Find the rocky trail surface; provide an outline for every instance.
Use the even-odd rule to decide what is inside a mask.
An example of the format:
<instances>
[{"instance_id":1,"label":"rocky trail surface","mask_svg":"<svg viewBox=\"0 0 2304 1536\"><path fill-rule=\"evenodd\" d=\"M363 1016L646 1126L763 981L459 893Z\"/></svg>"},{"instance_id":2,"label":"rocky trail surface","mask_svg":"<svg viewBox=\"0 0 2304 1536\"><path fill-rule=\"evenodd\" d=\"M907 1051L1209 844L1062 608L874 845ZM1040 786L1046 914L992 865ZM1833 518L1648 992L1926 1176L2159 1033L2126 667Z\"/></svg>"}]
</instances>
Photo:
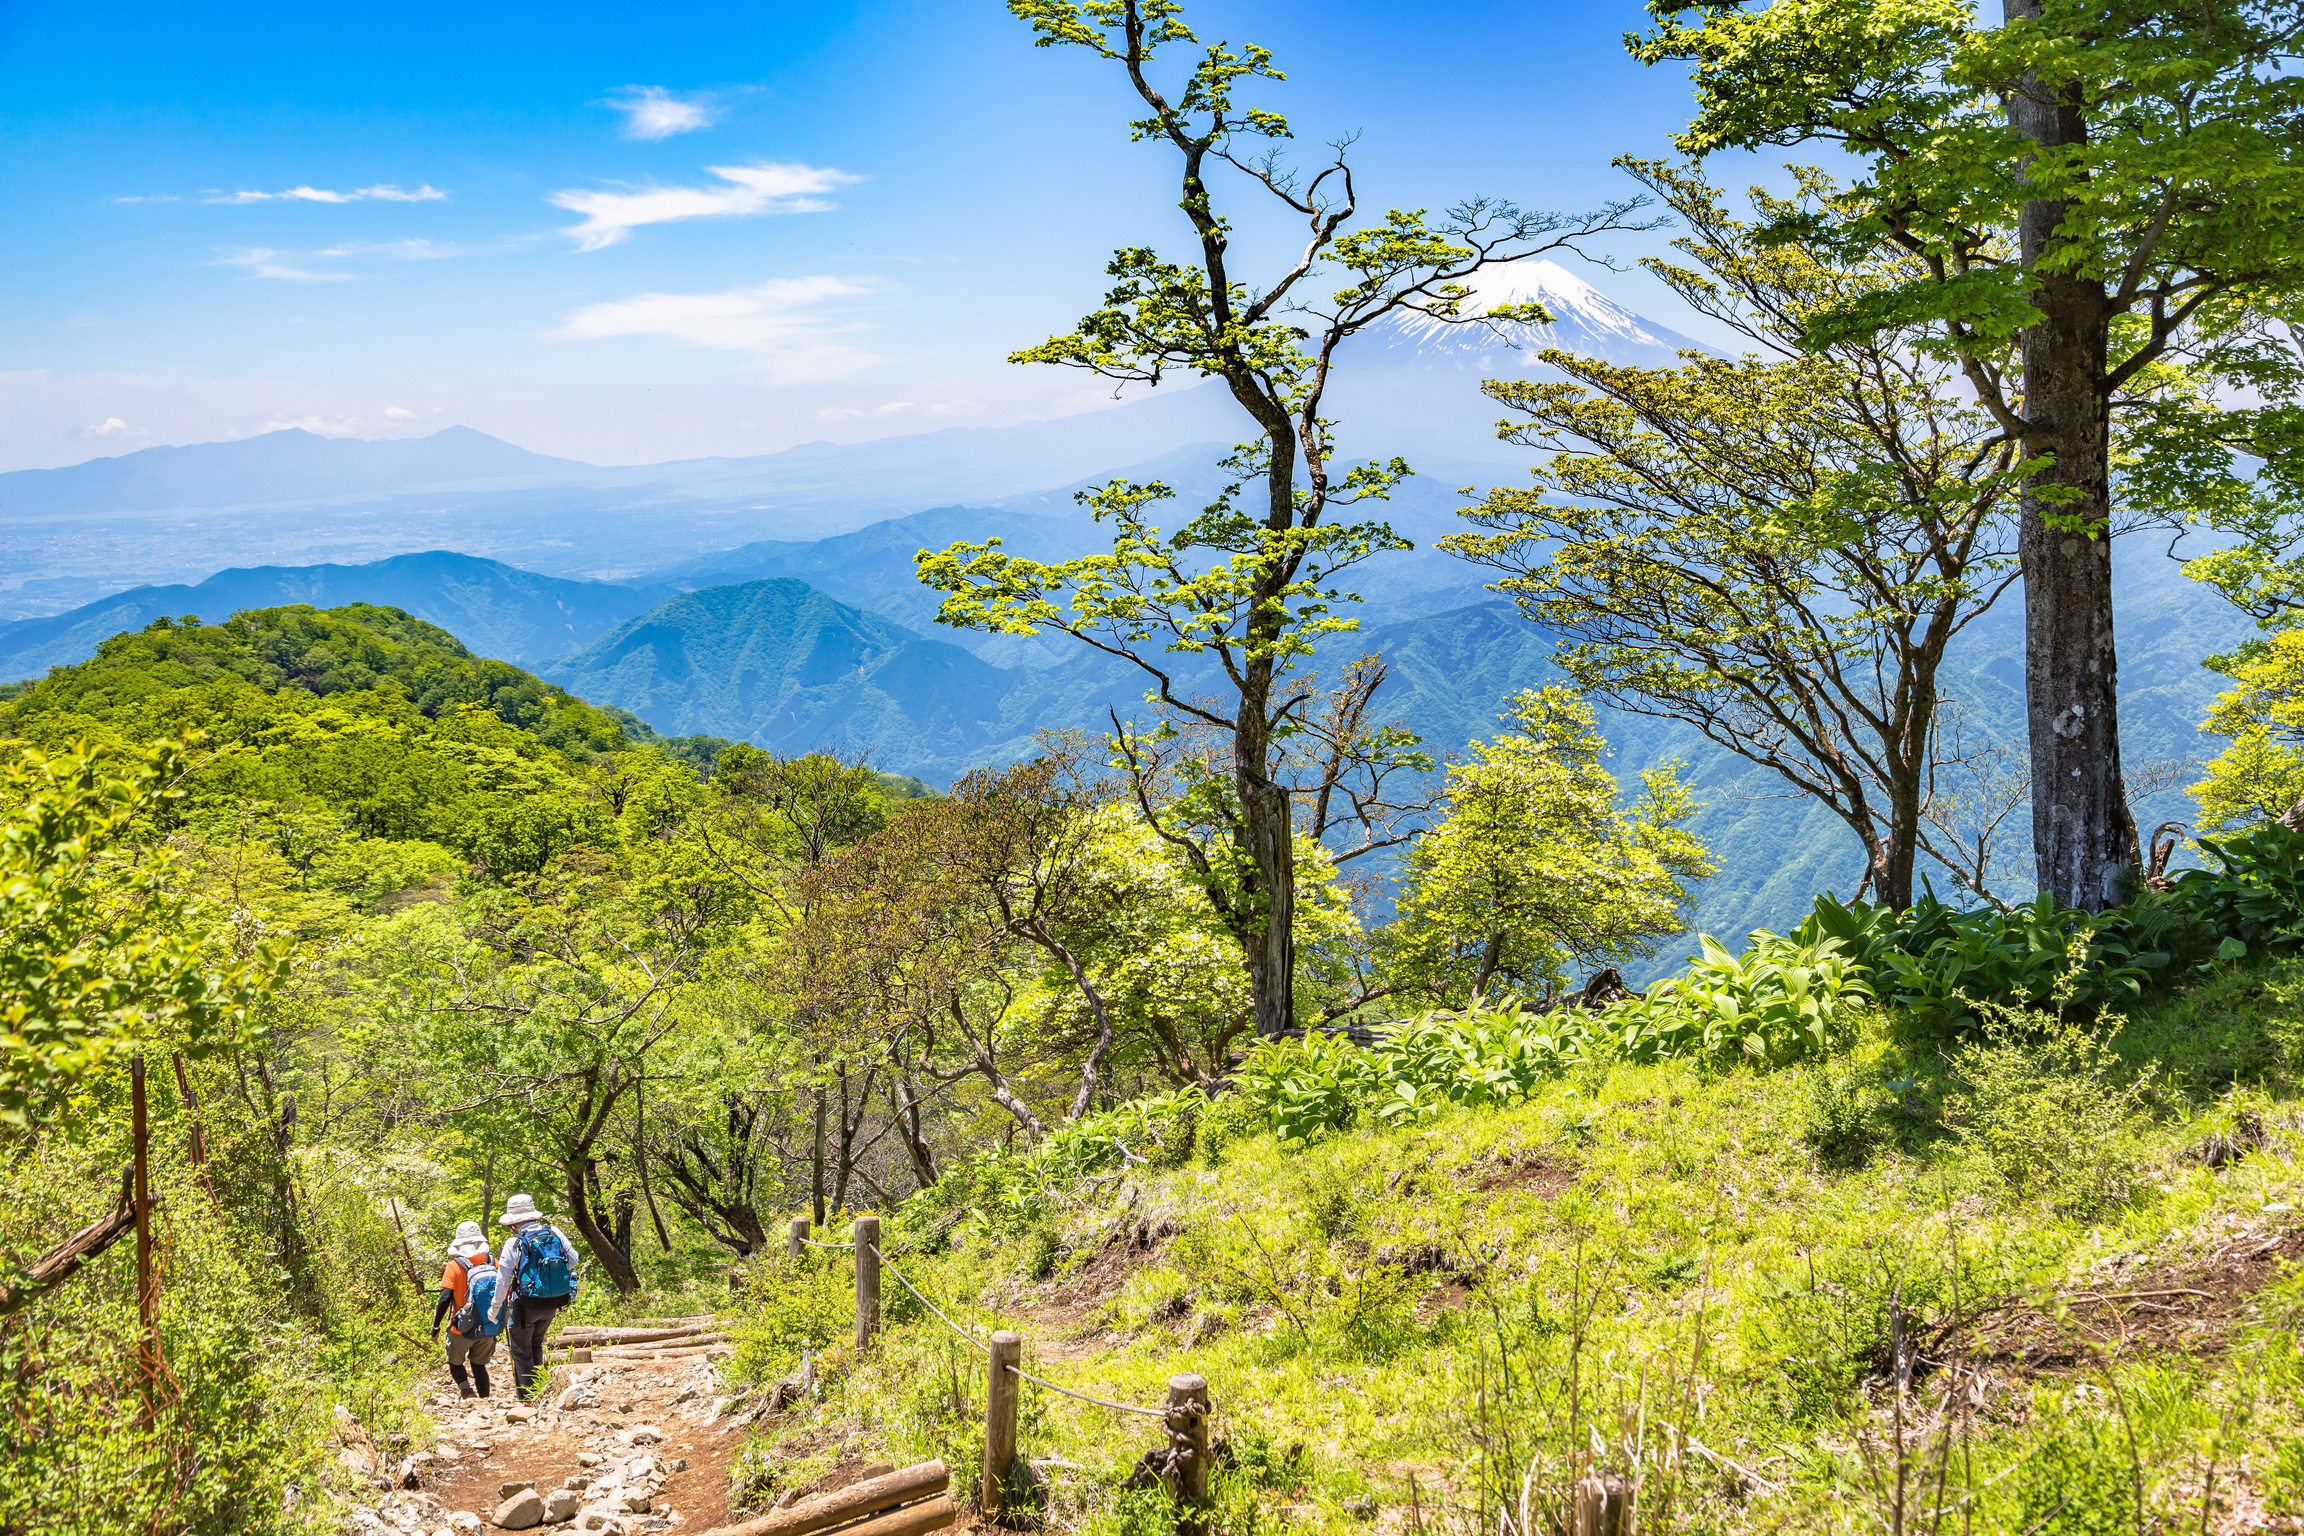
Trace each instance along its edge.
<instances>
[{"instance_id":1,"label":"rocky trail surface","mask_svg":"<svg viewBox=\"0 0 2304 1536\"><path fill-rule=\"evenodd\" d=\"M510 1398L511 1365L501 1349L492 1363L493 1398L460 1400L444 1369L425 1403L439 1439L429 1449L381 1457L340 1410L339 1429L347 1464L372 1473L392 1490L355 1507L346 1529L356 1533L467 1536L500 1531L536 1531L542 1536L633 1536L666 1531L703 1532L728 1521L727 1472L743 1433L742 1422L729 1417L714 1366L729 1350L707 1319L684 1319L659 1330L565 1330L553 1341L551 1382L532 1406Z\"/></svg>"}]
</instances>

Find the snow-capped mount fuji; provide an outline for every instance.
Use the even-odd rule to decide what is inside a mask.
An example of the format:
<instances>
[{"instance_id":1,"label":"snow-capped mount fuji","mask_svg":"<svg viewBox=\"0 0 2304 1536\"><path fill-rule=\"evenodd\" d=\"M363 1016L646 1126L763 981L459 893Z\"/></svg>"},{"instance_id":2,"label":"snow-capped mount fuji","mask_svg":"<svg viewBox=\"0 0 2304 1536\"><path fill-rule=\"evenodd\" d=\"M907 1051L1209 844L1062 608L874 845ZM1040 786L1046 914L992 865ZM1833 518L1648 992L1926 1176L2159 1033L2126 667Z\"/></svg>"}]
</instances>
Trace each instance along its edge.
<instances>
[{"instance_id":1,"label":"snow-capped mount fuji","mask_svg":"<svg viewBox=\"0 0 2304 1536\"><path fill-rule=\"evenodd\" d=\"M1547 371L1539 354L1554 347L1626 365L1673 367L1684 350L1714 350L1635 312L1556 263L1541 260L1502 265L1473 275L1463 313L1476 316L1503 305L1539 302L1555 317L1553 323L1446 321L1415 313L1396 314L1362 332L1340 355L1342 360L1330 387L1331 416L1341 424L1347 455L1354 458L1400 453L1411 457L1526 468L1527 449L1498 442L1495 433L1502 408L1479 389L1488 379L1523 379Z\"/></svg>"},{"instance_id":2,"label":"snow-capped mount fuji","mask_svg":"<svg viewBox=\"0 0 2304 1536\"><path fill-rule=\"evenodd\" d=\"M1395 361L1486 360L1494 372L1524 372L1538 366L1535 355L1546 348L1557 348L1624 364L1670 366L1682 350L1713 350L1634 312L1554 261L1539 260L1501 265L1478 272L1464 284L1474 295L1461 306L1465 316L1478 316L1499 307L1537 302L1556 318L1552 325L1537 325L1514 321L1445 321L1419 312L1397 315L1369 333L1364 345L1393 352Z\"/></svg>"}]
</instances>

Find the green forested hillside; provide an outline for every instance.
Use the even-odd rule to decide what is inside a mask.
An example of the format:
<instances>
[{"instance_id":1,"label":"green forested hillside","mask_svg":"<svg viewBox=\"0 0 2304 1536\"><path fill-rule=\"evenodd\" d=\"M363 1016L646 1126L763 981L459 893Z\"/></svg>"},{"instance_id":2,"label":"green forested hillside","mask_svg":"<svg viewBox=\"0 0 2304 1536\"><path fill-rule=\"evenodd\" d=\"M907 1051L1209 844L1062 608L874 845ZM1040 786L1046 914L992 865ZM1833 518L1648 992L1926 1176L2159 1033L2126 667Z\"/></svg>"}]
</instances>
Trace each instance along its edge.
<instances>
[{"instance_id":1,"label":"green forested hillside","mask_svg":"<svg viewBox=\"0 0 2304 1536\"><path fill-rule=\"evenodd\" d=\"M1031 727L1001 733L1001 700L1018 679L951 644L919 635L878 614L852 608L793 578L773 578L709 588L675 597L606 635L582 653L545 668L547 675L588 698L611 699L665 732L713 734L789 751L827 750L868 754L892 770L948 779L978 762L997 758L985 749L992 741L1028 736Z\"/></svg>"},{"instance_id":2,"label":"green forested hillside","mask_svg":"<svg viewBox=\"0 0 2304 1536\"><path fill-rule=\"evenodd\" d=\"M217 626L167 621L106 641L96 658L20 688L0 708L0 731L52 750L80 739L126 752L177 737L196 736L205 760L187 778L172 815L188 820L253 819L259 838L302 866L351 860L354 882L429 877L455 852L498 872L536 873L572 847L614 838L597 781L653 733L637 722L591 706L507 663L476 658L454 637L397 609L357 605L323 612L306 606L247 611Z\"/></svg>"}]
</instances>

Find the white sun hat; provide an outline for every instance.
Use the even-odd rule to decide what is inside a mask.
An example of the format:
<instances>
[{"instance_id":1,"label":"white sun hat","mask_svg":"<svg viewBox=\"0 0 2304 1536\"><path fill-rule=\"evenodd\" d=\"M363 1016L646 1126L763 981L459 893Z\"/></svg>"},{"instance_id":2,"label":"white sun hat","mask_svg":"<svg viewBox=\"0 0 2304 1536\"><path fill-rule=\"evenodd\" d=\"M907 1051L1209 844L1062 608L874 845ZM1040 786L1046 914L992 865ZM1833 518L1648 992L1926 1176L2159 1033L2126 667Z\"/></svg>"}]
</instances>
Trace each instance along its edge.
<instances>
[{"instance_id":1,"label":"white sun hat","mask_svg":"<svg viewBox=\"0 0 2304 1536\"><path fill-rule=\"evenodd\" d=\"M540 1219L540 1215L531 1196L526 1194L516 1194L509 1197L505 1210L500 1219L500 1224L509 1227L517 1227Z\"/></svg>"},{"instance_id":2,"label":"white sun hat","mask_svg":"<svg viewBox=\"0 0 2304 1536\"><path fill-rule=\"evenodd\" d=\"M467 1220L459 1224L447 1250L450 1257L461 1258L472 1257L487 1251L488 1242L479 1223Z\"/></svg>"}]
</instances>

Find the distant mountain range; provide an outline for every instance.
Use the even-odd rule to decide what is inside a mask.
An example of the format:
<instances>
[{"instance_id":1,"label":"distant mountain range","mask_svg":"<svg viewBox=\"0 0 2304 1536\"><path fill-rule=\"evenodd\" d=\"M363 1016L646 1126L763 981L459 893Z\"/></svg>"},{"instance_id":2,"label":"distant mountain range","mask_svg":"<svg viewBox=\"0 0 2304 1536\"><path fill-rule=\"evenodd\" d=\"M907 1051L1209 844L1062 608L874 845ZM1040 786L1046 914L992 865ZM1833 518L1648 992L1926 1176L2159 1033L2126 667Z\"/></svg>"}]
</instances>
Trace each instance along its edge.
<instances>
[{"instance_id":1,"label":"distant mountain range","mask_svg":"<svg viewBox=\"0 0 2304 1536\"><path fill-rule=\"evenodd\" d=\"M305 602L321 608L365 602L401 608L456 635L477 654L534 667L552 657L583 649L612 627L644 611L668 594L669 590L560 579L457 552L430 551L354 566L255 567L222 571L197 584L138 587L54 617L21 620L0 626L0 681L39 676L50 667L86 660L102 640L125 630L140 629L156 617L192 614L214 623L239 610Z\"/></svg>"},{"instance_id":2,"label":"distant mountain range","mask_svg":"<svg viewBox=\"0 0 2304 1536\"><path fill-rule=\"evenodd\" d=\"M612 631L575 656L545 666L544 676L584 698L614 698L666 735L721 735L792 753L822 750L868 752L879 767L901 758L908 766L893 770L946 781L981 758L998 732L1003 698L1022 675L992 666L956 645L922 636L879 615L847 606L796 579L775 578L718 586L676 596Z\"/></svg>"},{"instance_id":3,"label":"distant mountain range","mask_svg":"<svg viewBox=\"0 0 2304 1536\"><path fill-rule=\"evenodd\" d=\"M707 564L652 589L560 580L445 551L358 567L232 571L196 586L130 592L75 615L0 628L0 659L45 646L62 661L92 653L96 638L168 613L218 618L238 608L296 601L391 603L456 632L477 653L512 660L549 653L534 669L592 703L627 708L661 732L746 739L779 750L865 752L878 767L944 784L968 768L1028 756L1036 731L1149 717L1141 672L1061 639L1026 665L999 666L940 631L932 635L786 575L719 583L714 578L779 564L891 590L917 544L1001 527L1020 541L1046 529L946 508L832 550L805 545L734 552L726 570ZM1721 935L1796 922L1818 889L1852 890L1861 863L1852 838L1829 814L1684 728L1636 714L1601 712L1619 776L1676 757L1706 806L1692 824L1713 846L1723 870L1703 887L1698 922ZM1379 713L1406 723L1442 754L1492 734L1511 693L1557 680L1550 636L1494 598L1380 622L1322 645L1331 663L1370 650L1391 666ZM2125 750L2134 765L2203 750L2193 729L2219 682L2197 660L2244 635L2247 622L2183 576L2155 549L2133 545L2118 558ZM1945 681L1982 737L2022 740L2022 609L2012 600L1964 636ZM2180 788L2140 805L2140 820L2189 815ZM1184 689L1213 688L1205 668L1179 657Z\"/></svg>"},{"instance_id":4,"label":"distant mountain range","mask_svg":"<svg viewBox=\"0 0 2304 1536\"><path fill-rule=\"evenodd\" d=\"M1218 385L1171 385L1110 409L998 428L958 428L844 445L812 443L761 455L604 467L533 453L462 426L421 438L371 442L323 439L297 428L233 442L155 448L64 468L0 473L0 620L49 616L131 586L189 584L228 567L354 564L445 546L556 576L622 580L750 542L807 543L954 503L1074 514L1061 488L1186 454L1205 466L1250 432L1246 417ZM1494 406L1478 392L1484 378L1525 375L1542 346L1557 345L1626 362L1661 362L1692 341L1622 307L1559 266L1536 262L1480 279L1489 302L1541 299L1558 317L1554 325L1451 326L1413 317L1375 328L1351 344L1328 401L1352 460L1406 454L1441 488L1466 483L1443 459L1488 483L1517 473L1528 455L1493 440ZM1017 505L1056 496L1056 507Z\"/></svg>"}]
</instances>

